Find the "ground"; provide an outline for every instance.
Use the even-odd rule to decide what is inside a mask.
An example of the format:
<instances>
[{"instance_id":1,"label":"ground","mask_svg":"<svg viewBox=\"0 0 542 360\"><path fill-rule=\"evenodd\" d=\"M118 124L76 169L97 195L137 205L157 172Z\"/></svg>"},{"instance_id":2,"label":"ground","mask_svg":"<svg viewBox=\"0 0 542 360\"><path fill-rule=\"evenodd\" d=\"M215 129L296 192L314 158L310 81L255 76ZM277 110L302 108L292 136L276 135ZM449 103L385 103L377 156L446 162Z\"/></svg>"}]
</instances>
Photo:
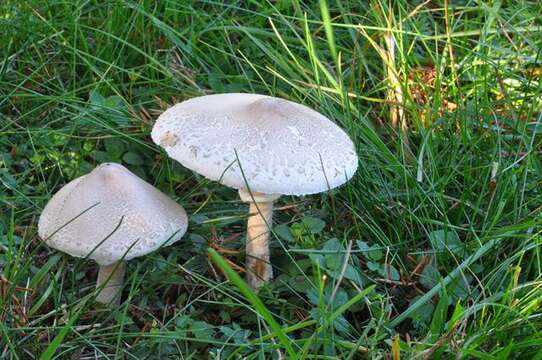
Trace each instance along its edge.
<instances>
[{"instance_id":1,"label":"ground","mask_svg":"<svg viewBox=\"0 0 542 360\"><path fill-rule=\"evenodd\" d=\"M2 0L0 12L0 359L80 359L101 358L152 359L390 358L542 359L541 157L541 95L542 5L537 1L313 1L49 0ZM286 98L310 106L339 124L354 140L360 159L358 172L348 184L321 195L280 198L274 218L273 257L276 279L255 296L242 285L247 207L233 190L204 179L173 161L149 138L155 118L171 104L199 95L226 92L254 92ZM37 218L48 200L61 186L104 162L120 162L182 205L190 215L189 230L181 242L129 263L120 308L110 309L93 302L97 265L91 261L72 258L46 246L37 235ZM209 257L209 246L222 256Z\"/></svg>"}]
</instances>

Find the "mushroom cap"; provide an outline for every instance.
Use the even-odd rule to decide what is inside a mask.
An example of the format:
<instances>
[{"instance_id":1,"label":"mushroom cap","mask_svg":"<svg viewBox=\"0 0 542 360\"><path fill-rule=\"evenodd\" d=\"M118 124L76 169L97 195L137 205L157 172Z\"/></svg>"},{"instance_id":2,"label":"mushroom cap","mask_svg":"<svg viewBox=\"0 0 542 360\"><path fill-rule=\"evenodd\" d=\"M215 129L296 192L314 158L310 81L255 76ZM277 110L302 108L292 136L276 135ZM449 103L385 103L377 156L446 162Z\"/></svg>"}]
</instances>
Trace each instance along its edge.
<instances>
[{"instance_id":1,"label":"mushroom cap","mask_svg":"<svg viewBox=\"0 0 542 360\"><path fill-rule=\"evenodd\" d=\"M99 166L88 174L75 179L64 186L51 198L41 214L38 225L38 233L47 245L76 257L89 257L101 265L108 265L122 259L127 260L147 254L164 245L169 245L179 240L187 230L187 215L183 208L154 187L132 173L120 164L108 163Z\"/></svg>"},{"instance_id":2,"label":"mushroom cap","mask_svg":"<svg viewBox=\"0 0 542 360\"><path fill-rule=\"evenodd\" d=\"M175 105L161 114L152 130L153 141L163 147L170 156L186 167L210 179L236 189L243 189L270 194L299 195L313 194L337 187L350 179L357 169L358 159L353 142L344 131L323 115L303 105L283 99L255 94L232 93L197 97Z\"/></svg>"}]
</instances>

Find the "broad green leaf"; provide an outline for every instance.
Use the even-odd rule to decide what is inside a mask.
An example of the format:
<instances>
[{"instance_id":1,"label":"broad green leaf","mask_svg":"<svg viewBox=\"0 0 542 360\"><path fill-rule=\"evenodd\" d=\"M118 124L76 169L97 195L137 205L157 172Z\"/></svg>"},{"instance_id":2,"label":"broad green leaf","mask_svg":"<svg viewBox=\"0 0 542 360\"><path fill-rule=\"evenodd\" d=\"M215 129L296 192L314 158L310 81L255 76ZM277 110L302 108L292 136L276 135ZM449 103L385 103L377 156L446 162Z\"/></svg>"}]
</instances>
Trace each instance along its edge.
<instances>
[{"instance_id":1,"label":"broad green leaf","mask_svg":"<svg viewBox=\"0 0 542 360\"><path fill-rule=\"evenodd\" d=\"M464 244L460 241L459 237L455 231L451 230L437 230L429 233L429 239L434 249L439 252L445 253L450 251L455 254L463 256L465 251Z\"/></svg>"},{"instance_id":2,"label":"broad green leaf","mask_svg":"<svg viewBox=\"0 0 542 360\"><path fill-rule=\"evenodd\" d=\"M215 331L214 326L203 321L194 321L191 326L190 329L191 332L197 339L210 340L214 339L214 335Z\"/></svg>"},{"instance_id":3,"label":"broad green leaf","mask_svg":"<svg viewBox=\"0 0 542 360\"><path fill-rule=\"evenodd\" d=\"M377 245L369 246L365 241L357 240L356 242L359 248L362 252L362 254L366 259L374 261L378 261L383 257L383 253L379 246Z\"/></svg>"},{"instance_id":4,"label":"broad green leaf","mask_svg":"<svg viewBox=\"0 0 542 360\"><path fill-rule=\"evenodd\" d=\"M434 310L434 305L430 302L428 302L416 308L416 310L410 313L409 317L415 321L424 324L428 324L431 320ZM418 302L421 298L421 296L415 296L409 303L409 307Z\"/></svg>"},{"instance_id":5,"label":"broad green leaf","mask_svg":"<svg viewBox=\"0 0 542 360\"><path fill-rule=\"evenodd\" d=\"M427 289L430 289L437 285L441 278L441 276L438 270L433 264L428 264L424 269L420 275L419 280L422 286L423 286Z\"/></svg>"},{"instance_id":6,"label":"broad green leaf","mask_svg":"<svg viewBox=\"0 0 542 360\"><path fill-rule=\"evenodd\" d=\"M344 247L338 239L334 238L327 241L324 245L323 250L325 250L325 255L324 253L326 268L332 270L337 270L341 267L344 255Z\"/></svg>"},{"instance_id":7,"label":"broad green leaf","mask_svg":"<svg viewBox=\"0 0 542 360\"><path fill-rule=\"evenodd\" d=\"M286 224L281 224L274 227L274 233L284 240L294 243L295 239L292 234L290 230L290 227Z\"/></svg>"},{"instance_id":8,"label":"broad green leaf","mask_svg":"<svg viewBox=\"0 0 542 360\"><path fill-rule=\"evenodd\" d=\"M104 142L105 148L108 154L113 157L116 158L120 158L125 151L125 147L124 143L120 140L115 138L108 138L104 140Z\"/></svg>"},{"instance_id":9,"label":"broad green leaf","mask_svg":"<svg viewBox=\"0 0 542 360\"><path fill-rule=\"evenodd\" d=\"M202 236L198 234L194 233L190 233L189 239L195 251L202 251L206 248L207 244L207 240Z\"/></svg>"},{"instance_id":10,"label":"broad green leaf","mask_svg":"<svg viewBox=\"0 0 542 360\"><path fill-rule=\"evenodd\" d=\"M399 281L400 279L400 274L399 272L393 265L389 264L385 264L381 266L380 267L378 271L380 275L387 279L389 279L395 281Z\"/></svg>"},{"instance_id":11,"label":"broad green leaf","mask_svg":"<svg viewBox=\"0 0 542 360\"><path fill-rule=\"evenodd\" d=\"M92 90L89 94L89 101L91 105L98 106L98 107L103 105L104 97L100 94L98 90L94 89L96 90Z\"/></svg>"},{"instance_id":12,"label":"broad green leaf","mask_svg":"<svg viewBox=\"0 0 542 360\"><path fill-rule=\"evenodd\" d=\"M326 223L322 220L318 218L310 216L306 216L302 219L301 223L305 229L309 231L312 234L317 234L321 232L325 227Z\"/></svg>"},{"instance_id":13,"label":"broad green leaf","mask_svg":"<svg viewBox=\"0 0 542 360\"><path fill-rule=\"evenodd\" d=\"M367 266L369 270L374 271L380 271L382 267L382 265L378 263L369 261L368 263L367 261Z\"/></svg>"},{"instance_id":14,"label":"broad green leaf","mask_svg":"<svg viewBox=\"0 0 542 360\"><path fill-rule=\"evenodd\" d=\"M144 161L142 157L138 154L134 152L128 152L124 154L123 159L124 162L130 165L140 166L144 164Z\"/></svg>"},{"instance_id":15,"label":"broad green leaf","mask_svg":"<svg viewBox=\"0 0 542 360\"><path fill-rule=\"evenodd\" d=\"M118 324L129 325L134 324L134 321L127 315L120 311L115 311L114 317Z\"/></svg>"}]
</instances>

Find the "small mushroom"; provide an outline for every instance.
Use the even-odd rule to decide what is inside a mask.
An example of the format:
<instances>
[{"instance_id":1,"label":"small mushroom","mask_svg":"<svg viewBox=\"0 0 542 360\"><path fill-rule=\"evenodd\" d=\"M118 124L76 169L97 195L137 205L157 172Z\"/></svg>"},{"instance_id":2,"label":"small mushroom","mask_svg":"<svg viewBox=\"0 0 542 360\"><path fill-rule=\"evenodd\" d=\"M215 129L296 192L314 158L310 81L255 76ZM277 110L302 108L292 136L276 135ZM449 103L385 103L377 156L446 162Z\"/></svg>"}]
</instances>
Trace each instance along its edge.
<instances>
[{"instance_id":1,"label":"small mushroom","mask_svg":"<svg viewBox=\"0 0 542 360\"><path fill-rule=\"evenodd\" d=\"M126 261L149 253L165 245L169 245L179 240L187 230L187 217L184 209L161 192L132 173L120 164L107 163L99 166L91 172L68 183L51 198L41 214L38 225L39 235L47 245L75 257L88 257L100 264L96 287L101 290L95 299L101 303L119 306Z\"/></svg>"},{"instance_id":2,"label":"small mushroom","mask_svg":"<svg viewBox=\"0 0 542 360\"><path fill-rule=\"evenodd\" d=\"M168 155L190 169L208 178L239 190L241 200L250 204L247 232L247 276L250 287L257 290L274 276L269 260L269 234L272 220L273 202L281 195L304 195L317 193L339 186L351 178L357 169L358 159L353 143L346 133L323 115L303 105L279 98L254 94L232 93L198 97L177 104L161 114L152 130L152 140L166 150Z\"/></svg>"}]
</instances>

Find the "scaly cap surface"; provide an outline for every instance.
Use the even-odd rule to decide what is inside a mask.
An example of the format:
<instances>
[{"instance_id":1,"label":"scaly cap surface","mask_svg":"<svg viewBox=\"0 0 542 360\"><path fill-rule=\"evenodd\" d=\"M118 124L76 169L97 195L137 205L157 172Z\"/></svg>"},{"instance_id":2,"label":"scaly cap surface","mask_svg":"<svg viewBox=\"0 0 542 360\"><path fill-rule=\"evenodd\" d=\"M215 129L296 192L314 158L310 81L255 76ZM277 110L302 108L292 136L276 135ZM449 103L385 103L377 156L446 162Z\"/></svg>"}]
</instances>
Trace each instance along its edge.
<instances>
[{"instance_id":1,"label":"scaly cap surface","mask_svg":"<svg viewBox=\"0 0 542 360\"><path fill-rule=\"evenodd\" d=\"M161 192L119 164L107 163L99 166L90 173L68 183L55 194L47 204L40 217L38 227L39 236L51 247L77 257L89 257L101 265L108 265L122 259L128 260L152 252L165 244L169 245L181 238L187 230L187 217L184 209Z\"/></svg>"},{"instance_id":2,"label":"scaly cap surface","mask_svg":"<svg viewBox=\"0 0 542 360\"><path fill-rule=\"evenodd\" d=\"M279 98L254 94L232 93L197 97L178 104L170 108L159 117L152 131L152 140L164 148L168 155L186 167L210 179L236 189L246 189L248 184L249 190L269 194L302 195L322 192L339 186L351 178L357 169L358 159L353 143L346 133L323 115L303 105ZM237 156L241 165L242 173L237 160Z\"/></svg>"}]
</instances>

